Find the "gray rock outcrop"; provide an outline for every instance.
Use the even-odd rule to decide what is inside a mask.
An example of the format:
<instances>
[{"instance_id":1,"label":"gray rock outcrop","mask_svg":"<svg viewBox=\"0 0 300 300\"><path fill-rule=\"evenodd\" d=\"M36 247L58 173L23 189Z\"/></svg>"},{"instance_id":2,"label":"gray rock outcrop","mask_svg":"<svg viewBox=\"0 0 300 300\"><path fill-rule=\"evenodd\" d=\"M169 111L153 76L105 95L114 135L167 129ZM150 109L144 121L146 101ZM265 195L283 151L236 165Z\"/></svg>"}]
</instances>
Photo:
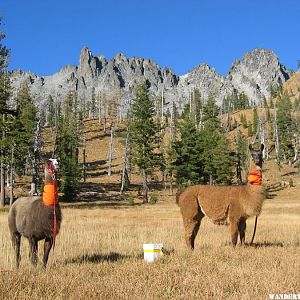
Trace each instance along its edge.
<instances>
[{"instance_id":1,"label":"gray rock outcrop","mask_svg":"<svg viewBox=\"0 0 300 300\"><path fill-rule=\"evenodd\" d=\"M89 49L85 47L81 51L78 66L67 65L51 76L38 76L32 73L25 72L18 70L11 73L11 85L15 96L22 82L27 82L30 88L32 97L38 105L43 106L49 95L60 101L65 98L69 91L75 91L79 98L90 101L93 93L105 92L108 98L119 91L123 113L127 110L130 99L132 99L135 87L144 79L147 84L152 95L159 96L164 90L164 96L169 105L174 101L184 103L188 101L190 93L196 88L200 90L202 96L206 99L212 95L220 106L224 98L232 94L234 90L245 93L252 102L259 104L264 98L269 98L271 86L278 86L290 78L292 71L286 69L279 61L277 57L272 51L264 49L256 49L246 54L243 59L235 61L226 76L222 76L214 69L205 64L201 64L185 75L177 76L169 68L162 68L150 59L138 58L127 58L121 53L117 54L114 58L108 61L103 55L94 57Z\"/></svg>"}]
</instances>

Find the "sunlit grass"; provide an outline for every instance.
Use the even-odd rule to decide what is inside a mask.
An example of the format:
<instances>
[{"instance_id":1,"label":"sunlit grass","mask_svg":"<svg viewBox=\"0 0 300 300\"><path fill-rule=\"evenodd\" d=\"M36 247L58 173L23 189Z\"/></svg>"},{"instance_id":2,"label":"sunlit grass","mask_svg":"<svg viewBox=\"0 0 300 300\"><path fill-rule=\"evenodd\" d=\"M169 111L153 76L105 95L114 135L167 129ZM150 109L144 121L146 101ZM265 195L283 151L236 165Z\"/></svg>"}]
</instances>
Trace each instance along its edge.
<instances>
[{"instance_id":1,"label":"sunlit grass","mask_svg":"<svg viewBox=\"0 0 300 300\"><path fill-rule=\"evenodd\" d=\"M101 201L95 203L89 208L82 209L63 207L63 220L61 232L57 239L56 249L50 255L47 271L43 273L40 263L37 271L32 268L28 259L28 244L25 239L22 244L22 256L21 267L19 271L14 270L14 255L11 247L7 225L7 212L0 213L0 240L1 246L0 267L7 272L0 272L0 289L1 299L267 299L269 293L297 293L300 288L299 260L300 212L300 205L289 206L288 203L297 203L296 199L285 200L287 210L279 213L276 207L280 205L282 199L280 194L277 199L269 200L264 207L263 212L258 221L258 227L254 246L231 248L229 228L217 226L204 219L197 239L194 253L187 252L183 238L183 228L179 210L172 199L161 199L156 205L138 206L125 205L121 208L110 206L101 206ZM143 260L143 243L163 243L170 254L164 256L153 264L146 264ZM252 232L254 219L249 219L246 239L249 243ZM40 245L40 260L43 253Z\"/></svg>"}]
</instances>

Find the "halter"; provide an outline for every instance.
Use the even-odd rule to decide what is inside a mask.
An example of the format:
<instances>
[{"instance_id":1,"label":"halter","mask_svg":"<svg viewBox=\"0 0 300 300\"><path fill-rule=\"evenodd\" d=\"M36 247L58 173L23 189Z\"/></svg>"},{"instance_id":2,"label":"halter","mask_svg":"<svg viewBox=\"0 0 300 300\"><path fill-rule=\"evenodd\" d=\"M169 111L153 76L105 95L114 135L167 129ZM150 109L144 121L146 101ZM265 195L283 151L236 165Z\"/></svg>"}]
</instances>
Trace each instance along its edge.
<instances>
[{"instance_id":1,"label":"halter","mask_svg":"<svg viewBox=\"0 0 300 300\"><path fill-rule=\"evenodd\" d=\"M58 163L56 159L49 159L49 164L46 164L46 171L51 174L53 180L56 181L56 169L59 169L55 166L59 164Z\"/></svg>"}]
</instances>

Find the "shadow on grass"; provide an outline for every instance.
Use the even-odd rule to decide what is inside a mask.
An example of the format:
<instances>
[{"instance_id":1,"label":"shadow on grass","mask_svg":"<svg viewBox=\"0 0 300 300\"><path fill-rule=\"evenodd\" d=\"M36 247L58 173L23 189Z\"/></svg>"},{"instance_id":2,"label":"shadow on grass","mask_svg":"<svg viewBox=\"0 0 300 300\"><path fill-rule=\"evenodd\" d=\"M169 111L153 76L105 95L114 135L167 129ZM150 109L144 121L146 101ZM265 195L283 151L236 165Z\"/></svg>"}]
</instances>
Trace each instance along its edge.
<instances>
[{"instance_id":1,"label":"shadow on grass","mask_svg":"<svg viewBox=\"0 0 300 300\"><path fill-rule=\"evenodd\" d=\"M139 206L143 204L139 203L134 203L134 205L131 205L124 201L123 202L117 201L105 200L91 201L81 200L80 202L72 203L68 203L66 202L61 205L63 208L80 209L84 209L103 208L112 208L116 209L127 208L134 206Z\"/></svg>"},{"instance_id":2,"label":"shadow on grass","mask_svg":"<svg viewBox=\"0 0 300 300\"><path fill-rule=\"evenodd\" d=\"M263 241L265 242L260 242L249 244L251 243L247 243L244 245L248 247L259 248L276 247L284 247L284 244L281 242L271 242Z\"/></svg>"},{"instance_id":3,"label":"shadow on grass","mask_svg":"<svg viewBox=\"0 0 300 300\"><path fill-rule=\"evenodd\" d=\"M247 247L256 248L260 248L277 247L284 247L288 246L281 242L269 242L265 241L263 242L259 242L250 244L250 242L246 242L243 246L239 243L235 246L238 248ZM229 242L225 242L225 246L229 246L232 247L233 250L232 243L228 241Z\"/></svg>"},{"instance_id":4,"label":"shadow on grass","mask_svg":"<svg viewBox=\"0 0 300 300\"><path fill-rule=\"evenodd\" d=\"M64 264L76 264L95 263L100 263L105 261L110 262L116 262L120 260L136 258L143 258L141 257L134 256L119 254L121 253L112 252L111 253L104 255L106 254L88 254L65 260Z\"/></svg>"}]
</instances>

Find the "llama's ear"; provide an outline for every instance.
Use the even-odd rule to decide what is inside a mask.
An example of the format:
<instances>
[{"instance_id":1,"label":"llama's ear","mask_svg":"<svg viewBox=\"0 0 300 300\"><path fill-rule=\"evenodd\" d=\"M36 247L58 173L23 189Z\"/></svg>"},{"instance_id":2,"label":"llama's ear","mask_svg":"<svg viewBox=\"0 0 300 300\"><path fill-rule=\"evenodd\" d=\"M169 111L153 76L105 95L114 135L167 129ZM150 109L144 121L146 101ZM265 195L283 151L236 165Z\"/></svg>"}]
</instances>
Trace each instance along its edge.
<instances>
[{"instance_id":1,"label":"llama's ear","mask_svg":"<svg viewBox=\"0 0 300 300\"><path fill-rule=\"evenodd\" d=\"M264 144L261 144L261 153L264 149Z\"/></svg>"}]
</instances>

